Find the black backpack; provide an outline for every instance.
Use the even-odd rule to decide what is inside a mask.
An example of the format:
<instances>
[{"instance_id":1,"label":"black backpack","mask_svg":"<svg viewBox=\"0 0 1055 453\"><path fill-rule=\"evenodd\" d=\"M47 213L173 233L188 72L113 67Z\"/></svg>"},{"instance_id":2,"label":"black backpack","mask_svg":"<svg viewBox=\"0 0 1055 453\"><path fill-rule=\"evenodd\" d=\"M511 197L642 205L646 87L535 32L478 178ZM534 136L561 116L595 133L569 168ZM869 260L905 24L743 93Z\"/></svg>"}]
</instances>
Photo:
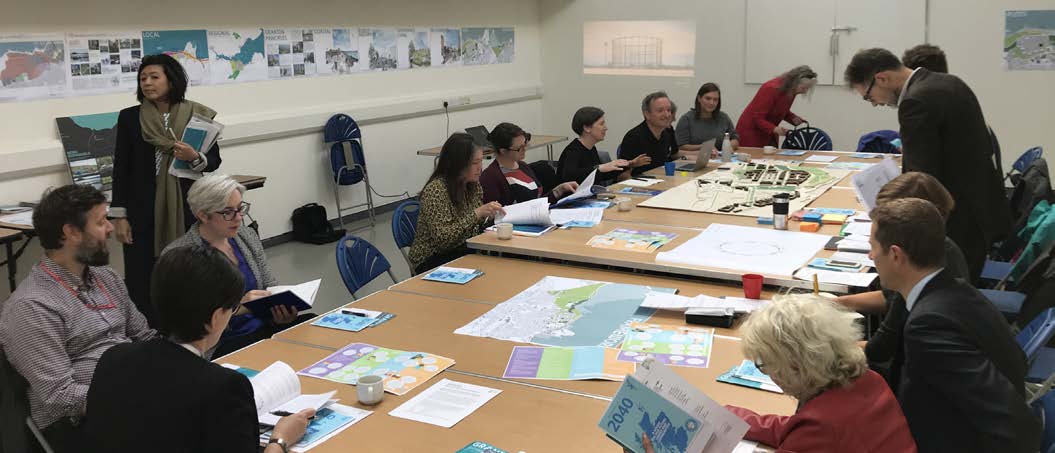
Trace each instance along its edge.
<instances>
[{"instance_id":1,"label":"black backpack","mask_svg":"<svg viewBox=\"0 0 1055 453\"><path fill-rule=\"evenodd\" d=\"M292 215L293 235L294 239L303 242L315 244L324 244L333 242L341 238L345 232L344 230L335 230L329 221L324 207L315 203L309 203L294 210Z\"/></svg>"}]
</instances>

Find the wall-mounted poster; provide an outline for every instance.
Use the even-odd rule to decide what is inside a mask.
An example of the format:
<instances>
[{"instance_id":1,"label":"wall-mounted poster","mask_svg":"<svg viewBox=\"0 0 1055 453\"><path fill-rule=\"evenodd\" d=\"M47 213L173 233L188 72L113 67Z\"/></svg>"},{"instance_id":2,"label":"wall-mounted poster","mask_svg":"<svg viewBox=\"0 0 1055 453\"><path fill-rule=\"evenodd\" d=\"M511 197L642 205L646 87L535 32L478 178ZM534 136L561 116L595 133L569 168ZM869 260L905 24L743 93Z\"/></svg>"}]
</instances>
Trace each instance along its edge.
<instances>
[{"instance_id":1,"label":"wall-mounted poster","mask_svg":"<svg viewBox=\"0 0 1055 453\"><path fill-rule=\"evenodd\" d=\"M1004 65L1007 70L1055 70L1055 10L1025 10L1023 11L1009 11L1005 13Z\"/></svg>"},{"instance_id":2,"label":"wall-mounted poster","mask_svg":"<svg viewBox=\"0 0 1055 453\"><path fill-rule=\"evenodd\" d=\"M55 118L71 175L74 183L91 185L105 192L109 200L113 177L113 159L116 142L116 131L119 112L104 113Z\"/></svg>"},{"instance_id":3,"label":"wall-mounted poster","mask_svg":"<svg viewBox=\"0 0 1055 453\"><path fill-rule=\"evenodd\" d=\"M583 74L690 77L694 76L695 34L695 23L691 21L598 21L586 22L583 27Z\"/></svg>"},{"instance_id":4,"label":"wall-mounted poster","mask_svg":"<svg viewBox=\"0 0 1055 453\"><path fill-rule=\"evenodd\" d=\"M72 90L76 93L85 94L120 91L134 91L137 86L137 76L143 52L140 32L111 32L107 33L69 33L66 37L67 60L69 64Z\"/></svg>"},{"instance_id":5,"label":"wall-mounted poster","mask_svg":"<svg viewBox=\"0 0 1055 453\"><path fill-rule=\"evenodd\" d=\"M360 28L360 37L359 44L361 52L365 51L368 58L368 69L376 71L384 71L397 69L397 36L395 28Z\"/></svg>"},{"instance_id":6,"label":"wall-mounted poster","mask_svg":"<svg viewBox=\"0 0 1055 453\"><path fill-rule=\"evenodd\" d=\"M0 34L0 101L29 99L64 95L65 90L67 68L65 64L64 39L61 34Z\"/></svg>"},{"instance_id":7,"label":"wall-mounted poster","mask_svg":"<svg viewBox=\"0 0 1055 453\"><path fill-rule=\"evenodd\" d=\"M401 69L422 68L431 66L431 51L429 45L429 30L426 28L412 29L397 29L397 68Z\"/></svg>"},{"instance_id":8,"label":"wall-mounted poster","mask_svg":"<svg viewBox=\"0 0 1055 453\"><path fill-rule=\"evenodd\" d=\"M430 35L430 46L431 62L432 66L456 66L461 64L461 30L458 28L432 28Z\"/></svg>"},{"instance_id":9,"label":"wall-mounted poster","mask_svg":"<svg viewBox=\"0 0 1055 453\"><path fill-rule=\"evenodd\" d=\"M257 28L245 29L208 30L208 43L210 63L210 73L211 81L215 84L266 80L268 76L265 54L265 39L263 29Z\"/></svg>"},{"instance_id":10,"label":"wall-mounted poster","mask_svg":"<svg viewBox=\"0 0 1055 453\"><path fill-rule=\"evenodd\" d=\"M480 65L504 63L509 63L513 61L515 51L514 34L513 28L465 28L461 29L462 53L463 65Z\"/></svg>"},{"instance_id":11,"label":"wall-mounted poster","mask_svg":"<svg viewBox=\"0 0 1055 453\"><path fill-rule=\"evenodd\" d=\"M142 34L144 55L149 55L165 53L179 61L186 71L191 85L200 85L209 82L209 58L207 32L203 29L200 30L175 30L143 31Z\"/></svg>"}]
</instances>

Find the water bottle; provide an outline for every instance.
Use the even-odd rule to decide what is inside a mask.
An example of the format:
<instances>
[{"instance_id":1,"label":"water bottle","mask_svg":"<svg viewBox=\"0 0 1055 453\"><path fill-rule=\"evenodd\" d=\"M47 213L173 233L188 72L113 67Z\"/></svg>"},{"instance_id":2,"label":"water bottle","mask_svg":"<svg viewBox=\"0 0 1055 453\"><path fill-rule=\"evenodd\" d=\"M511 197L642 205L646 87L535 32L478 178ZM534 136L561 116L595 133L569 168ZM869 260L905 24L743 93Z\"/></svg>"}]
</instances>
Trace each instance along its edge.
<instances>
[{"instance_id":1,"label":"water bottle","mask_svg":"<svg viewBox=\"0 0 1055 453\"><path fill-rule=\"evenodd\" d=\"M721 162L730 162L732 159L732 154L733 152L729 134L727 131L724 136L721 146Z\"/></svg>"}]
</instances>

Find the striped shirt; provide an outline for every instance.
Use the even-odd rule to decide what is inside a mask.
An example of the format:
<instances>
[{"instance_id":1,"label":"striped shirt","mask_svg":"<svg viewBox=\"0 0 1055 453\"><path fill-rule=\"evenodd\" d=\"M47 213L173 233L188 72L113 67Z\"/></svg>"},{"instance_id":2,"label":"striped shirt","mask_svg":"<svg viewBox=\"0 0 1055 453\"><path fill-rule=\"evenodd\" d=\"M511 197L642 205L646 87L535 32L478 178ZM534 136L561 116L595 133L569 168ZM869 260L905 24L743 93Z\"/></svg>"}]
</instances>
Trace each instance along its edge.
<instances>
[{"instance_id":1,"label":"striped shirt","mask_svg":"<svg viewBox=\"0 0 1055 453\"><path fill-rule=\"evenodd\" d=\"M97 361L104 352L114 345L153 338L156 334L130 300L124 283L111 267L89 267L85 281L45 256L4 304L0 313L0 344L8 360L29 384L28 397L32 420L43 429L66 416L77 419L85 414L87 393Z\"/></svg>"}]
</instances>

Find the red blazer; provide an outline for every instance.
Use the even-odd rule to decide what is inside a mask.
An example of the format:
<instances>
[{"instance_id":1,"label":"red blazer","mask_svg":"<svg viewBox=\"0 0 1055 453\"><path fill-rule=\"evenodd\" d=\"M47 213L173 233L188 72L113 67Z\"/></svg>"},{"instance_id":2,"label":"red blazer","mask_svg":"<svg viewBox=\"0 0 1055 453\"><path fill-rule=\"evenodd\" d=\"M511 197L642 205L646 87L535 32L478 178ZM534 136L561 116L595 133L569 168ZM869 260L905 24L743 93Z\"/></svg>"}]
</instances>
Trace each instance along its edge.
<instances>
[{"instance_id":1,"label":"red blazer","mask_svg":"<svg viewBox=\"0 0 1055 453\"><path fill-rule=\"evenodd\" d=\"M740 146L759 147L777 144L777 136L773 134L773 129L783 121L794 124L802 119L790 111L795 98L779 91L783 81L778 77L767 82L761 86L752 100L746 107L740 116L735 130L739 136Z\"/></svg>"},{"instance_id":2,"label":"red blazer","mask_svg":"<svg viewBox=\"0 0 1055 453\"><path fill-rule=\"evenodd\" d=\"M726 406L747 422L750 427L745 439L759 442L776 447L778 452L852 452L915 453L917 448L899 404L883 378L870 370L846 387L828 390L801 405L793 416L759 415L749 410L733 406Z\"/></svg>"}]
</instances>

